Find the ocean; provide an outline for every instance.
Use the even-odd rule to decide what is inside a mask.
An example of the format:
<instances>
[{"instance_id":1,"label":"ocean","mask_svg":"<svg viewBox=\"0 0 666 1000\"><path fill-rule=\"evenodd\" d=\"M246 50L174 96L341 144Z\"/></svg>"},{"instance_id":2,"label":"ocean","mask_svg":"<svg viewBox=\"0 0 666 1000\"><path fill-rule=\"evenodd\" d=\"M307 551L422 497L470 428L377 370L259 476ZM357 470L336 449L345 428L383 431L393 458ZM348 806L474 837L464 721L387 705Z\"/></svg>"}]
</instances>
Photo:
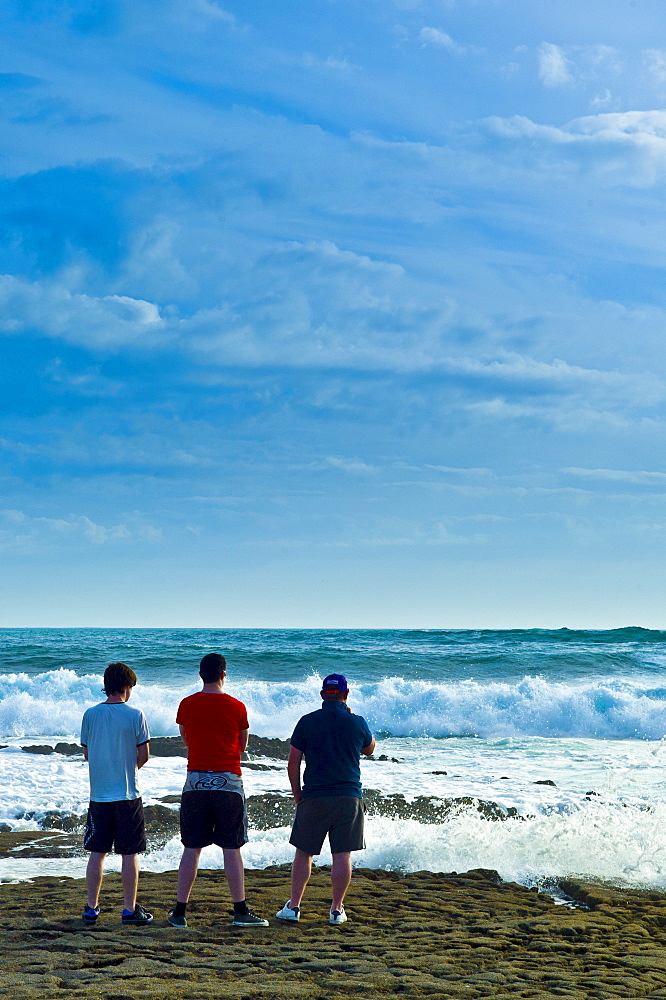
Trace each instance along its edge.
<instances>
[{"instance_id":1,"label":"ocean","mask_svg":"<svg viewBox=\"0 0 666 1000\"><path fill-rule=\"evenodd\" d=\"M0 829L15 831L58 829L58 817L83 816L87 803L87 764L77 755L25 753L22 747L77 742L82 711L102 699L102 673L108 661L124 660L139 676L131 703L145 710L152 736L176 736L175 712L180 699L198 688L198 661L205 652L223 652L229 662L225 690L247 704L252 734L288 740L297 718L318 707L321 677L336 670L348 676L350 708L366 718L377 739L376 760L361 761L362 779L371 805L366 826L367 849L354 856L354 864L404 871L464 871L474 868L496 869L504 879L546 887L570 876L595 877L634 887L666 888L666 632L627 628L609 631L537 630L485 631L396 630L2 629L0 637ZM0 881L21 880L41 874L82 875L86 864L83 852L66 857L28 857L20 849L0 859ZM182 788L186 761L177 757L153 757L139 775L145 805L169 802ZM284 814L277 825L261 824L250 832L250 842L243 850L246 866L255 869L292 860ZM248 796L288 797L286 761L263 756L263 769L245 770L244 779ZM181 849L177 836L154 845L142 859L143 869L165 871L177 868ZM222 867L221 851L209 847L201 857L204 867Z\"/></svg>"}]
</instances>

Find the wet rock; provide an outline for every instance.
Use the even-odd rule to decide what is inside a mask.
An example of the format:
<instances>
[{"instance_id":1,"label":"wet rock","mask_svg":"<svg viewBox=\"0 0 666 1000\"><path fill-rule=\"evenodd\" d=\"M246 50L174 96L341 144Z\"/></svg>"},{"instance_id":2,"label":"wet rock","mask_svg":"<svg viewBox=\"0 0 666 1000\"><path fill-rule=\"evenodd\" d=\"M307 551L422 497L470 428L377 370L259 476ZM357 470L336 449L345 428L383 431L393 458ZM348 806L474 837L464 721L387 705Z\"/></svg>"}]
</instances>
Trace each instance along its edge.
<instances>
[{"instance_id":1,"label":"wet rock","mask_svg":"<svg viewBox=\"0 0 666 1000\"><path fill-rule=\"evenodd\" d=\"M54 752L65 755L83 755L83 748L81 745L74 743L68 743L60 742L55 745Z\"/></svg>"},{"instance_id":2,"label":"wet rock","mask_svg":"<svg viewBox=\"0 0 666 1000\"><path fill-rule=\"evenodd\" d=\"M40 823L41 829L50 830L57 830L67 832L73 832L82 833L85 826L85 815L79 815L69 812L54 811L47 811Z\"/></svg>"},{"instance_id":3,"label":"wet rock","mask_svg":"<svg viewBox=\"0 0 666 1000\"><path fill-rule=\"evenodd\" d=\"M1 830L0 832L0 857L10 857L18 855L22 858L54 858L78 856L82 856L86 853L83 849L81 834L56 830L26 831Z\"/></svg>"},{"instance_id":4,"label":"wet rock","mask_svg":"<svg viewBox=\"0 0 666 1000\"><path fill-rule=\"evenodd\" d=\"M555 781L548 779L544 779L542 780L538 780L534 782L534 784L555 787L557 787Z\"/></svg>"},{"instance_id":5,"label":"wet rock","mask_svg":"<svg viewBox=\"0 0 666 1000\"><path fill-rule=\"evenodd\" d=\"M418 796L409 802L402 794L384 795L375 789L365 789L363 795L368 815L385 816L390 818L416 820L425 824L436 824L444 822L447 817L463 812L475 811L490 820L504 821L510 819L522 818L515 807L506 808L494 802L470 796L444 798L433 796Z\"/></svg>"},{"instance_id":6,"label":"wet rock","mask_svg":"<svg viewBox=\"0 0 666 1000\"><path fill-rule=\"evenodd\" d=\"M274 738L259 737L250 734L248 742L247 752L242 755L243 760L252 760L256 756L268 757L277 760L288 760L290 746L289 742ZM187 758L187 748L179 735L169 737L153 737L150 741L150 748L151 756L158 757L167 757L176 756Z\"/></svg>"},{"instance_id":7,"label":"wet rock","mask_svg":"<svg viewBox=\"0 0 666 1000\"><path fill-rule=\"evenodd\" d=\"M291 796L284 796L273 793L266 793L249 796L247 802L249 827L256 830L266 830L280 827L291 826L294 817L295 803Z\"/></svg>"},{"instance_id":8,"label":"wet rock","mask_svg":"<svg viewBox=\"0 0 666 1000\"><path fill-rule=\"evenodd\" d=\"M154 757L168 757L177 756L187 758L187 749L180 736L175 736L171 737L153 737L150 741L150 754Z\"/></svg>"},{"instance_id":9,"label":"wet rock","mask_svg":"<svg viewBox=\"0 0 666 1000\"><path fill-rule=\"evenodd\" d=\"M76 743L69 743L59 742L53 748L49 745L30 745L22 747L23 751L29 753L49 755L54 753L58 753L64 755L83 755L83 749L81 745Z\"/></svg>"},{"instance_id":10,"label":"wet rock","mask_svg":"<svg viewBox=\"0 0 666 1000\"><path fill-rule=\"evenodd\" d=\"M283 740L275 738L260 737L250 733L248 741L247 753L249 754L249 759L252 759L253 755L257 755L271 758L275 760L287 760L289 756L290 744L289 740Z\"/></svg>"},{"instance_id":11,"label":"wet rock","mask_svg":"<svg viewBox=\"0 0 666 1000\"><path fill-rule=\"evenodd\" d=\"M175 836L179 835L179 815L178 810L159 804L144 805L144 815L146 831L146 836L152 849L157 846L162 845Z\"/></svg>"}]
</instances>

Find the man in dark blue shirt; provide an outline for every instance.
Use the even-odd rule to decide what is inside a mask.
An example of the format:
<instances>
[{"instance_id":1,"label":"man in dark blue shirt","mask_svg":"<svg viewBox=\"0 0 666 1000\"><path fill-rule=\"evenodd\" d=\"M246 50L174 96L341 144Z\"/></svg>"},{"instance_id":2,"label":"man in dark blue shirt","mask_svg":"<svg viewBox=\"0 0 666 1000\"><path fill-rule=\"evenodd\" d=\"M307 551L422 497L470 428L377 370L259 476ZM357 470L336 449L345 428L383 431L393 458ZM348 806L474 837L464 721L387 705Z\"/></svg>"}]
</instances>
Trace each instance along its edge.
<instances>
[{"instance_id":1,"label":"man in dark blue shirt","mask_svg":"<svg viewBox=\"0 0 666 1000\"><path fill-rule=\"evenodd\" d=\"M302 717L297 724L292 735L288 768L288 776L297 806L290 842L296 849L292 870L290 899L275 916L286 921L298 921L300 917L300 903L311 873L312 858L321 852L324 841L328 834L332 858L332 900L329 919L331 924L342 924L347 920L343 900L351 879L351 852L364 849L364 819L359 759L361 753L368 756L374 752L375 742L364 718L351 713L347 705L348 687L345 677L340 674L330 674L323 680L321 694L323 701L321 709ZM305 757L304 787L301 787L301 764Z\"/></svg>"}]
</instances>

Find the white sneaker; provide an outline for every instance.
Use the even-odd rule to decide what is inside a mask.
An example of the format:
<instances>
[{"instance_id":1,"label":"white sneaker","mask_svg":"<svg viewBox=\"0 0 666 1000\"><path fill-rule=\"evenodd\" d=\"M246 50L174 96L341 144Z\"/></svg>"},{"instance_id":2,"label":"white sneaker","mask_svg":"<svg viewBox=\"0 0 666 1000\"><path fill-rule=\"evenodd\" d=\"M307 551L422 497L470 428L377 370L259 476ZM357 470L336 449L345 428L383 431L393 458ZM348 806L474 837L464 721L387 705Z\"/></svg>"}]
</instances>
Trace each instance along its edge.
<instances>
[{"instance_id":1,"label":"white sneaker","mask_svg":"<svg viewBox=\"0 0 666 1000\"><path fill-rule=\"evenodd\" d=\"M300 920L300 906L291 907L289 899L280 911L275 914L277 918L285 921L296 922Z\"/></svg>"},{"instance_id":2,"label":"white sneaker","mask_svg":"<svg viewBox=\"0 0 666 1000\"><path fill-rule=\"evenodd\" d=\"M340 910L331 910L330 913L329 921L331 925L338 925L342 924L348 920L347 916L343 906Z\"/></svg>"}]
</instances>

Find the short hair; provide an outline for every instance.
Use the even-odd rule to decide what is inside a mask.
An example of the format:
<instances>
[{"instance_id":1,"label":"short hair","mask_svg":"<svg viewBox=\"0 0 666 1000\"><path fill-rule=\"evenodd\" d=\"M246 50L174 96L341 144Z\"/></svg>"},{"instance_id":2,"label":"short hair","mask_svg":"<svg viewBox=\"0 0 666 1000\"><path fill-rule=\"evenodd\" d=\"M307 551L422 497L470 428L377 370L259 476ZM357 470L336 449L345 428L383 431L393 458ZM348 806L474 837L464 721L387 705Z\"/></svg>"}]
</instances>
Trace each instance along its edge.
<instances>
[{"instance_id":1,"label":"short hair","mask_svg":"<svg viewBox=\"0 0 666 1000\"><path fill-rule=\"evenodd\" d=\"M200 660L199 675L204 683L216 683L226 671L226 660L221 654L215 653L208 653Z\"/></svg>"},{"instance_id":2,"label":"short hair","mask_svg":"<svg viewBox=\"0 0 666 1000\"><path fill-rule=\"evenodd\" d=\"M117 662L109 664L104 673L104 689L107 696L123 692L128 687L134 687L137 682L136 674L130 667L121 662Z\"/></svg>"}]
</instances>

